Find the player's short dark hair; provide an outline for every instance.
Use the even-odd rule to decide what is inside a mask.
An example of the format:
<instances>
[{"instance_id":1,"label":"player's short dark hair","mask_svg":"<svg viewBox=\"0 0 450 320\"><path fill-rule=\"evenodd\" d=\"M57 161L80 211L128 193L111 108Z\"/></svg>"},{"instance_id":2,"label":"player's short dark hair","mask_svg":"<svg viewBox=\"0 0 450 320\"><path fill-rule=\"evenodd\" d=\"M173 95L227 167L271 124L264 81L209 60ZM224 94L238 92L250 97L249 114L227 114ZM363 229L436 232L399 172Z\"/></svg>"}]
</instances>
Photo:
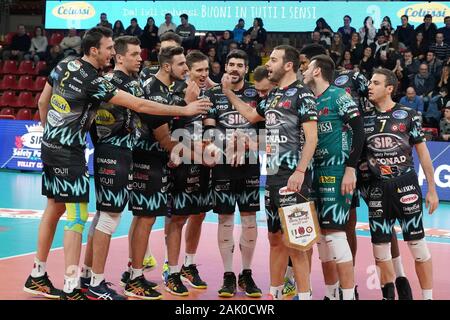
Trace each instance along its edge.
<instances>
[{"instance_id":1,"label":"player's short dark hair","mask_svg":"<svg viewBox=\"0 0 450 320\"><path fill-rule=\"evenodd\" d=\"M112 38L113 34L112 30L108 28L99 26L100 27L94 27L88 30L85 34L82 40L81 45L82 50L85 55L89 55L90 54L90 50L93 46L94 47L98 49L100 46L100 42L103 37L110 38Z\"/></svg>"},{"instance_id":2,"label":"player's short dark hair","mask_svg":"<svg viewBox=\"0 0 450 320\"><path fill-rule=\"evenodd\" d=\"M197 50L196 50L189 52L186 57L186 62L189 69L191 69L194 63L200 62L203 61L209 61L208 57L206 55L199 51Z\"/></svg>"},{"instance_id":3,"label":"player's short dark hair","mask_svg":"<svg viewBox=\"0 0 450 320\"><path fill-rule=\"evenodd\" d=\"M409 22L409 17L406 15L402 15L401 18L405 17Z\"/></svg>"},{"instance_id":4,"label":"player's short dark hair","mask_svg":"<svg viewBox=\"0 0 450 320\"><path fill-rule=\"evenodd\" d=\"M226 64L228 64L229 60L233 58L238 59L243 59L244 61L245 66L248 66L248 63L249 61L247 53L245 51L238 49L234 49L236 50L233 50L227 55L226 60Z\"/></svg>"},{"instance_id":5,"label":"player's short dark hair","mask_svg":"<svg viewBox=\"0 0 450 320\"><path fill-rule=\"evenodd\" d=\"M184 13L180 15L180 18L186 18L184 19L188 20L188 15Z\"/></svg>"},{"instance_id":6,"label":"player's short dark hair","mask_svg":"<svg viewBox=\"0 0 450 320\"><path fill-rule=\"evenodd\" d=\"M385 77L385 86L393 86L392 96L393 95L395 95L398 85L398 81L397 77L394 72L388 69L384 68L378 68L373 70L373 75L378 74L384 75Z\"/></svg>"},{"instance_id":7,"label":"player's short dark hair","mask_svg":"<svg viewBox=\"0 0 450 320\"><path fill-rule=\"evenodd\" d=\"M177 43L179 45L181 45L182 41L181 37L177 34L173 32L166 32L160 36L160 42L167 41L173 41Z\"/></svg>"},{"instance_id":8,"label":"player's short dark hair","mask_svg":"<svg viewBox=\"0 0 450 320\"><path fill-rule=\"evenodd\" d=\"M137 22L137 18L133 18L129 21L134 22L138 23Z\"/></svg>"},{"instance_id":9,"label":"player's short dark hair","mask_svg":"<svg viewBox=\"0 0 450 320\"><path fill-rule=\"evenodd\" d=\"M141 43L138 37L134 36L119 36L121 37L117 37L114 41L114 47L116 54L125 55L128 49L128 45L139 45L139 47Z\"/></svg>"},{"instance_id":10,"label":"player's short dark hair","mask_svg":"<svg viewBox=\"0 0 450 320\"><path fill-rule=\"evenodd\" d=\"M279 45L274 48L274 50L284 50L283 63L285 64L289 62L293 62L293 71L296 72L298 71L300 64L299 55L299 51L293 47L289 45Z\"/></svg>"},{"instance_id":11,"label":"player's short dark hair","mask_svg":"<svg viewBox=\"0 0 450 320\"><path fill-rule=\"evenodd\" d=\"M432 15L431 14L427 14L424 16L424 20L428 18L431 18L432 20Z\"/></svg>"},{"instance_id":12,"label":"player's short dark hair","mask_svg":"<svg viewBox=\"0 0 450 320\"><path fill-rule=\"evenodd\" d=\"M177 46L169 46L171 47L166 47L161 49L159 54L158 57L158 61L161 66L166 63L167 63L171 64L174 56L183 54L185 52L184 51L183 47Z\"/></svg>"},{"instance_id":13,"label":"player's short dark hair","mask_svg":"<svg viewBox=\"0 0 450 320\"><path fill-rule=\"evenodd\" d=\"M312 59L311 64L314 60L315 62L315 67L320 68L323 79L330 83L333 81L334 76L335 64L333 60L327 55L320 54L322 55L314 56Z\"/></svg>"},{"instance_id":14,"label":"player's short dark hair","mask_svg":"<svg viewBox=\"0 0 450 320\"><path fill-rule=\"evenodd\" d=\"M268 78L268 71L266 67L264 66L257 66L259 67L255 68L253 75L254 75L254 81L259 81L257 82L264 80L262 79Z\"/></svg>"},{"instance_id":15,"label":"player's short dark hair","mask_svg":"<svg viewBox=\"0 0 450 320\"><path fill-rule=\"evenodd\" d=\"M326 54L326 48L319 44L307 44L300 50L300 54L301 54L305 55L307 59L311 60L312 58L313 57L319 55Z\"/></svg>"}]
</instances>

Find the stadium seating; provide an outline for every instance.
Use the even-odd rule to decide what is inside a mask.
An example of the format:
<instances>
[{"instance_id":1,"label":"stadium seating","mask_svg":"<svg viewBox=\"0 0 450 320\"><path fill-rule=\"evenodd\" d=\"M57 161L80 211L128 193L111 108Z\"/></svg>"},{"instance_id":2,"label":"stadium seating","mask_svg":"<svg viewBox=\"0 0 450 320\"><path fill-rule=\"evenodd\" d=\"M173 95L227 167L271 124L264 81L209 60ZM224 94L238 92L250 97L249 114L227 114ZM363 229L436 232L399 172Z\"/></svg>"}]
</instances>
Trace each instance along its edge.
<instances>
[{"instance_id":1,"label":"stadium seating","mask_svg":"<svg viewBox=\"0 0 450 320\"><path fill-rule=\"evenodd\" d=\"M40 121L40 119L39 110L38 110L34 113L33 118L33 120L36 121Z\"/></svg>"},{"instance_id":2,"label":"stadium seating","mask_svg":"<svg viewBox=\"0 0 450 320\"><path fill-rule=\"evenodd\" d=\"M51 36L49 40L49 45L52 46L60 44L63 38L64 38L64 34L60 32L54 32Z\"/></svg>"},{"instance_id":3,"label":"stadium seating","mask_svg":"<svg viewBox=\"0 0 450 320\"><path fill-rule=\"evenodd\" d=\"M47 63L44 61L38 61L34 69L32 74L35 75L39 75L42 71L47 69Z\"/></svg>"},{"instance_id":4,"label":"stadium seating","mask_svg":"<svg viewBox=\"0 0 450 320\"><path fill-rule=\"evenodd\" d=\"M19 66L17 72L17 74L21 75L28 74L32 75L34 72L33 62L28 60L29 61L24 60L26 61L22 61Z\"/></svg>"},{"instance_id":5,"label":"stadium seating","mask_svg":"<svg viewBox=\"0 0 450 320\"><path fill-rule=\"evenodd\" d=\"M24 91L20 93L16 101L15 107L27 107L31 108L34 107L34 99L32 93L28 91Z\"/></svg>"},{"instance_id":6,"label":"stadium seating","mask_svg":"<svg viewBox=\"0 0 450 320\"><path fill-rule=\"evenodd\" d=\"M5 75L1 81L0 82L0 91L11 90L17 90L18 88L18 84L15 76L13 75Z\"/></svg>"},{"instance_id":7,"label":"stadium seating","mask_svg":"<svg viewBox=\"0 0 450 320\"><path fill-rule=\"evenodd\" d=\"M38 93L34 98L34 100L32 108L38 108L38 102L41 95L41 93Z\"/></svg>"},{"instance_id":8,"label":"stadium seating","mask_svg":"<svg viewBox=\"0 0 450 320\"><path fill-rule=\"evenodd\" d=\"M16 61L12 60L7 60L5 61L4 61L2 69L0 71L1 74L17 74L17 66Z\"/></svg>"},{"instance_id":9,"label":"stadium seating","mask_svg":"<svg viewBox=\"0 0 450 320\"><path fill-rule=\"evenodd\" d=\"M14 116L15 112L14 113L14 109L8 107L6 108L2 108L0 111L0 115L9 115Z\"/></svg>"},{"instance_id":10,"label":"stadium seating","mask_svg":"<svg viewBox=\"0 0 450 320\"><path fill-rule=\"evenodd\" d=\"M15 120L15 117L12 115L1 115L0 113L0 119L7 120Z\"/></svg>"},{"instance_id":11,"label":"stadium seating","mask_svg":"<svg viewBox=\"0 0 450 320\"><path fill-rule=\"evenodd\" d=\"M16 106L17 97L13 91L5 91L0 98L0 107L12 107Z\"/></svg>"},{"instance_id":12,"label":"stadium seating","mask_svg":"<svg viewBox=\"0 0 450 320\"><path fill-rule=\"evenodd\" d=\"M43 76L38 76L33 83L33 86L31 87L31 91L38 91L38 92L42 91L45 86L45 85L47 81L47 77Z\"/></svg>"},{"instance_id":13,"label":"stadium seating","mask_svg":"<svg viewBox=\"0 0 450 320\"><path fill-rule=\"evenodd\" d=\"M5 37L4 41L6 46L10 45L12 41L12 39L16 33L17 32L8 32Z\"/></svg>"},{"instance_id":14,"label":"stadium seating","mask_svg":"<svg viewBox=\"0 0 450 320\"><path fill-rule=\"evenodd\" d=\"M16 115L16 120L32 120L32 114L30 110L26 108L20 108Z\"/></svg>"},{"instance_id":15,"label":"stadium seating","mask_svg":"<svg viewBox=\"0 0 450 320\"><path fill-rule=\"evenodd\" d=\"M17 87L17 90L33 90L35 83L31 75L22 75L19 79Z\"/></svg>"}]
</instances>

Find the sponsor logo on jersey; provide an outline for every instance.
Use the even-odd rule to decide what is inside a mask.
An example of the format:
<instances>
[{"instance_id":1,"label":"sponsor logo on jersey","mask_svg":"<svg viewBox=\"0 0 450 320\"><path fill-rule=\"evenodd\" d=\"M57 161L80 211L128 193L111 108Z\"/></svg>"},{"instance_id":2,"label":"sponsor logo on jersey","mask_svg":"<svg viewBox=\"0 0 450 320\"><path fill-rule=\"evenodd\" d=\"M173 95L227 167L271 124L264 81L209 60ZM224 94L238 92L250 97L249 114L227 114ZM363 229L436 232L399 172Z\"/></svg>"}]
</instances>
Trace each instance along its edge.
<instances>
[{"instance_id":1,"label":"sponsor logo on jersey","mask_svg":"<svg viewBox=\"0 0 450 320\"><path fill-rule=\"evenodd\" d=\"M101 109L97 111L95 120L97 124L107 126L105 125L110 125L114 124L116 120L114 116L107 110L103 109Z\"/></svg>"},{"instance_id":2,"label":"sponsor logo on jersey","mask_svg":"<svg viewBox=\"0 0 450 320\"><path fill-rule=\"evenodd\" d=\"M366 171L369 170L368 163L365 161L363 162L359 165L359 169L362 171Z\"/></svg>"},{"instance_id":3,"label":"sponsor logo on jersey","mask_svg":"<svg viewBox=\"0 0 450 320\"><path fill-rule=\"evenodd\" d=\"M266 121L265 119L266 128L270 129L271 128L275 128L280 126L286 123L286 121L280 119L284 118L283 117L283 113L277 110L270 110L266 112L265 115Z\"/></svg>"},{"instance_id":4,"label":"sponsor logo on jersey","mask_svg":"<svg viewBox=\"0 0 450 320\"><path fill-rule=\"evenodd\" d=\"M401 146L401 137L398 136L394 134L386 133L379 133L369 137L368 142L369 147L373 150L379 152L383 152L392 151L396 149L400 146Z\"/></svg>"},{"instance_id":5,"label":"sponsor logo on jersey","mask_svg":"<svg viewBox=\"0 0 450 320\"><path fill-rule=\"evenodd\" d=\"M404 193L409 192L417 189L415 187L414 185L408 185L400 188L397 188L397 193Z\"/></svg>"},{"instance_id":6,"label":"sponsor logo on jersey","mask_svg":"<svg viewBox=\"0 0 450 320\"><path fill-rule=\"evenodd\" d=\"M405 132L407 128L406 129L406 124L402 123L400 123L399 126L399 131L403 133L404 132Z\"/></svg>"},{"instance_id":7,"label":"sponsor logo on jersey","mask_svg":"<svg viewBox=\"0 0 450 320\"><path fill-rule=\"evenodd\" d=\"M398 125L395 124L391 126L391 130L395 132L397 132L399 129Z\"/></svg>"},{"instance_id":8,"label":"sponsor logo on jersey","mask_svg":"<svg viewBox=\"0 0 450 320\"><path fill-rule=\"evenodd\" d=\"M324 155L328 155L329 153L328 149L324 148L322 149L316 149L315 154L316 157L323 157Z\"/></svg>"},{"instance_id":9,"label":"sponsor logo on jersey","mask_svg":"<svg viewBox=\"0 0 450 320\"><path fill-rule=\"evenodd\" d=\"M416 202L419 198L420 197L416 194L409 194L400 198L400 202L404 204L411 204Z\"/></svg>"},{"instance_id":10,"label":"sponsor logo on jersey","mask_svg":"<svg viewBox=\"0 0 450 320\"><path fill-rule=\"evenodd\" d=\"M349 77L346 75L343 75L339 76L339 77L335 79L334 84L337 86L341 86L348 82L349 81Z\"/></svg>"},{"instance_id":11,"label":"sponsor logo on jersey","mask_svg":"<svg viewBox=\"0 0 450 320\"><path fill-rule=\"evenodd\" d=\"M370 212L369 213L372 218L378 218L382 217L383 213L383 210L382 209L378 209L378 210Z\"/></svg>"},{"instance_id":12,"label":"sponsor logo on jersey","mask_svg":"<svg viewBox=\"0 0 450 320\"><path fill-rule=\"evenodd\" d=\"M403 110L397 110L393 112L392 115L395 119L401 120L406 118L408 115L407 111Z\"/></svg>"},{"instance_id":13,"label":"sponsor logo on jersey","mask_svg":"<svg viewBox=\"0 0 450 320\"><path fill-rule=\"evenodd\" d=\"M198 166L191 166L190 169L190 173L191 175L195 175L200 174L200 167Z\"/></svg>"},{"instance_id":14,"label":"sponsor logo on jersey","mask_svg":"<svg viewBox=\"0 0 450 320\"><path fill-rule=\"evenodd\" d=\"M54 110L49 110L47 114L47 120L49 124L53 127L58 127L64 124L64 122L63 118L61 114Z\"/></svg>"},{"instance_id":15,"label":"sponsor logo on jersey","mask_svg":"<svg viewBox=\"0 0 450 320\"><path fill-rule=\"evenodd\" d=\"M68 62L67 67L69 71L73 72L77 71L81 68L81 64L82 65L80 61L76 60L71 60L73 61Z\"/></svg>"},{"instance_id":16,"label":"sponsor logo on jersey","mask_svg":"<svg viewBox=\"0 0 450 320\"><path fill-rule=\"evenodd\" d=\"M324 107L323 109L319 111L319 116L324 115L325 115L325 116L329 114L329 109L328 107Z\"/></svg>"},{"instance_id":17,"label":"sponsor logo on jersey","mask_svg":"<svg viewBox=\"0 0 450 320\"><path fill-rule=\"evenodd\" d=\"M336 177L332 176L320 176L319 178L319 182L325 184L331 184L336 182Z\"/></svg>"},{"instance_id":18,"label":"sponsor logo on jersey","mask_svg":"<svg viewBox=\"0 0 450 320\"><path fill-rule=\"evenodd\" d=\"M371 189L370 193L370 197L374 199L379 199L381 198L383 194L381 189L377 187L375 187Z\"/></svg>"},{"instance_id":19,"label":"sponsor logo on jersey","mask_svg":"<svg viewBox=\"0 0 450 320\"><path fill-rule=\"evenodd\" d=\"M296 88L291 88L289 89L285 92L285 96L290 97L294 96L297 93L298 89Z\"/></svg>"},{"instance_id":20,"label":"sponsor logo on jersey","mask_svg":"<svg viewBox=\"0 0 450 320\"><path fill-rule=\"evenodd\" d=\"M406 214L413 214L419 212L420 212L421 208L421 204L416 204L411 206L403 207L403 212Z\"/></svg>"},{"instance_id":21,"label":"sponsor logo on jersey","mask_svg":"<svg viewBox=\"0 0 450 320\"><path fill-rule=\"evenodd\" d=\"M382 205L381 201L369 201L369 207L374 208L381 208L382 206Z\"/></svg>"},{"instance_id":22,"label":"sponsor logo on jersey","mask_svg":"<svg viewBox=\"0 0 450 320\"><path fill-rule=\"evenodd\" d=\"M292 104L291 100L284 100L286 101L281 101L278 105L279 108L289 109L290 108Z\"/></svg>"},{"instance_id":23,"label":"sponsor logo on jersey","mask_svg":"<svg viewBox=\"0 0 450 320\"><path fill-rule=\"evenodd\" d=\"M288 190L287 186L280 188L279 191L279 195L285 195L283 196L291 195L295 193L294 191L288 191Z\"/></svg>"},{"instance_id":24,"label":"sponsor logo on jersey","mask_svg":"<svg viewBox=\"0 0 450 320\"><path fill-rule=\"evenodd\" d=\"M251 88L244 90L244 96L249 97L255 97L257 95L257 91L255 89Z\"/></svg>"},{"instance_id":25,"label":"sponsor logo on jersey","mask_svg":"<svg viewBox=\"0 0 450 320\"><path fill-rule=\"evenodd\" d=\"M393 172L390 166L381 165L380 167L380 171L381 175L389 175L393 174Z\"/></svg>"},{"instance_id":26,"label":"sponsor logo on jersey","mask_svg":"<svg viewBox=\"0 0 450 320\"><path fill-rule=\"evenodd\" d=\"M54 109L60 113L66 113L64 114L70 113L71 109L66 99L59 95L53 94L51 98L50 104L51 104Z\"/></svg>"},{"instance_id":27,"label":"sponsor logo on jersey","mask_svg":"<svg viewBox=\"0 0 450 320\"><path fill-rule=\"evenodd\" d=\"M318 125L318 129L319 133L328 133L333 131L333 128L331 122L327 121L325 122L319 122Z\"/></svg>"}]
</instances>

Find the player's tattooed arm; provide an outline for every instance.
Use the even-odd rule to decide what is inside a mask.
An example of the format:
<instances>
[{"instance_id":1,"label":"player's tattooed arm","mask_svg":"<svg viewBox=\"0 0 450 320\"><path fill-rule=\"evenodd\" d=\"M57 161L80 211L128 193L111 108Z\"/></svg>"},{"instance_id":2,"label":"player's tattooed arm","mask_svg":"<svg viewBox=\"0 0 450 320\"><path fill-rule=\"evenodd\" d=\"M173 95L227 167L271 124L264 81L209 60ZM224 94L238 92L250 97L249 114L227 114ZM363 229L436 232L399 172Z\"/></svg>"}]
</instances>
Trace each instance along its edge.
<instances>
[{"instance_id":1,"label":"player's tattooed arm","mask_svg":"<svg viewBox=\"0 0 450 320\"><path fill-rule=\"evenodd\" d=\"M428 208L430 215L437 209L439 202L438 196L436 190L434 178L434 170L432 164L431 158L427 147L425 142L420 142L422 143L415 144L415 146L420 163L422 167L427 180L428 186L428 191L425 200L426 204L426 208Z\"/></svg>"}]
</instances>

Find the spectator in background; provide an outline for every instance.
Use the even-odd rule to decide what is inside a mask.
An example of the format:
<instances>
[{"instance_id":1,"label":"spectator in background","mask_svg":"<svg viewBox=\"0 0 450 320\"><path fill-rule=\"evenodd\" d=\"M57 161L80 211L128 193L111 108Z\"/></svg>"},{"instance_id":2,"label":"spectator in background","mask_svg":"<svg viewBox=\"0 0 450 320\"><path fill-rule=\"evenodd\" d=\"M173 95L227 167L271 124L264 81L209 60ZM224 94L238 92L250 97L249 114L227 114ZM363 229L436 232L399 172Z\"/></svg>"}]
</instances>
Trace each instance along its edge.
<instances>
[{"instance_id":1,"label":"spectator in background","mask_svg":"<svg viewBox=\"0 0 450 320\"><path fill-rule=\"evenodd\" d=\"M421 32L423 35L426 46L427 48L434 41L436 33L437 33L437 27L432 21L432 15L427 13L424 17L424 23L420 24L416 29L416 33Z\"/></svg>"},{"instance_id":2,"label":"spectator in background","mask_svg":"<svg viewBox=\"0 0 450 320\"><path fill-rule=\"evenodd\" d=\"M352 58L352 64L357 66L360 62L363 56L364 47L361 43L361 39L359 33L356 32L352 34L350 45L347 48L348 51L350 51Z\"/></svg>"},{"instance_id":3,"label":"spectator in background","mask_svg":"<svg viewBox=\"0 0 450 320\"><path fill-rule=\"evenodd\" d=\"M449 65L444 65L442 69L441 76L436 88L435 92L438 92L442 90L442 88L446 88L448 90L450 87L450 83L449 79L450 73L450 69Z\"/></svg>"},{"instance_id":4,"label":"spectator in background","mask_svg":"<svg viewBox=\"0 0 450 320\"><path fill-rule=\"evenodd\" d=\"M417 58L422 61L425 57L426 53L428 50L427 44L424 40L423 33L416 30L416 36L415 40L410 47L412 53L414 58Z\"/></svg>"},{"instance_id":5,"label":"spectator in background","mask_svg":"<svg viewBox=\"0 0 450 320\"><path fill-rule=\"evenodd\" d=\"M411 85L415 90L417 95L421 96L423 99L424 103L428 102L427 101L427 96L431 94L433 92L434 88L435 81L433 76L429 73L428 65L426 63L422 63L419 67L419 73L414 76L413 81Z\"/></svg>"},{"instance_id":6,"label":"spectator in background","mask_svg":"<svg viewBox=\"0 0 450 320\"><path fill-rule=\"evenodd\" d=\"M409 17L406 15L402 15L401 20L401 25L397 27L395 33L397 37L399 42L404 44L407 48L408 47L414 42L415 35L414 28L413 26L409 24Z\"/></svg>"},{"instance_id":7,"label":"spectator in background","mask_svg":"<svg viewBox=\"0 0 450 320\"><path fill-rule=\"evenodd\" d=\"M364 50L363 57L359 65L359 69L362 74L368 79L372 78L372 73L375 66L375 61L372 55L372 48L367 46Z\"/></svg>"},{"instance_id":8,"label":"spectator in background","mask_svg":"<svg viewBox=\"0 0 450 320\"><path fill-rule=\"evenodd\" d=\"M237 24L233 30L233 38L236 42L241 43L242 43L246 30L244 29L245 23L244 19L240 18Z\"/></svg>"},{"instance_id":9,"label":"spectator in background","mask_svg":"<svg viewBox=\"0 0 450 320\"><path fill-rule=\"evenodd\" d=\"M308 43L313 44L317 44L323 46L325 48L329 48L328 44L325 41L321 40L321 36L320 32L316 31L313 31L311 35L311 41Z\"/></svg>"},{"instance_id":10,"label":"spectator in background","mask_svg":"<svg viewBox=\"0 0 450 320\"><path fill-rule=\"evenodd\" d=\"M155 45L155 46L150 53L148 58L152 65L157 64L158 64L158 58L159 52L161 48L161 42L158 41Z\"/></svg>"},{"instance_id":11,"label":"spectator in background","mask_svg":"<svg viewBox=\"0 0 450 320\"><path fill-rule=\"evenodd\" d=\"M60 44L60 46L64 53L65 58L66 57L70 55L78 55L80 54L81 46L81 39L77 34L77 33L76 29L69 29L67 36L63 38Z\"/></svg>"},{"instance_id":12,"label":"spectator in background","mask_svg":"<svg viewBox=\"0 0 450 320\"><path fill-rule=\"evenodd\" d=\"M386 51L388 49L388 45L386 37L384 33L380 32L379 34L378 32L377 40L369 46L371 47L373 56L376 62L377 67L380 64L381 54L382 51Z\"/></svg>"},{"instance_id":13,"label":"spectator in background","mask_svg":"<svg viewBox=\"0 0 450 320\"><path fill-rule=\"evenodd\" d=\"M386 37L387 38L389 38L390 35L394 33L394 31L392 27L391 19L387 16L385 16L382 21L379 32L383 33Z\"/></svg>"},{"instance_id":14,"label":"spectator in background","mask_svg":"<svg viewBox=\"0 0 450 320\"><path fill-rule=\"evenodd\" d=\"M405 96L401 98L399 103L412 109L413 109L418 112L423 113L424 109L424 105L423 100L421 97L417 96L415 89L412 87L408 87L406 91L406 96Z\"/></svg>"},{"instance_id":15,"label":"spectator in background","mask_svg":"<svg viewBox=\"0 0 450 320\"><path fill-rule=\"evenodd\" d=\"M175 32L177 28L175 24L172 21L172 16L170 13L166 13L165 16L165 22L161 24L158 31L158 35L159 37L166 32Z\"/></svg>"},{"instance_id":16,"label":"spectator in background","mask_svg":"<svg viewBox=\"0 0 450 320\"><path fill-rule=\"evenodd\" d=\"M316 27L313 32L319 32L320 34L320 40L324 41L326 44L325 48L328 48L331 44L333 33L332 29L328 24L325 19L321 17L316 22Z\"/></svg>"},{"instance_id":17,"label":"spectator in background","mask_svg":"<svg viewBox=\"0 0 450 320\"><path fill-rule=\"evenodd\" d=\"M188 15L186 14L181 14L180 17L181 24L176 28L176 32L182 39L182 45L186 51L187 50L193 48L195 41L195 34L196 30L194 26L188 22Z\"/></svg>"},{"instance_id":18,"label":"spectator in background","mask_svg":"<svg viewBox=\"0 0 450 320\"><path fill-rule=\"evenodd\" d=\"M221 70L221 66L220 63L216 62L213 62L211 65L211 71L209 76L212 81L219 84L221 81L223 74Z\"/></svg>"},{"instance_id":19,"label":"spectator in background","mask_svg":"<svg viewBox=\"0 0 450 320\"><path fill-rule=\"evenodd\" d=\"M372 17L368 16L364 19L364 27L360 28L359 32L363 46L364 48L369 46L375 41L376 35L376 29L373 25L373 21Z\"/></svg>"},{"instance_id":20,"label":"spectator in background","mask_svg":"<svg viewBox=\"0 0 450 320\"><path fill-rule=\"evenodd\" d=\"M441 75L443 63L438 58L437 60L435 53L431 51L428 51L426 57L426 62L428 66L428 70L431 76L433 76L435 80L434 83L437 83L439 80Z\"/></svg>"},{"instance_id":21,"label":"spectator in background","mask_svg":"<svg viewBox=\"0 0 450 320\"><path fill-rule=\"evenodd\" d=\"M155 47L156 44L159 40L158 32L158 28L155 24L153 17L149 17L147 20L147 23L140 38L141 43L141 47L144 48L151 50Z\"/></svg>"},{"instance_id":22,"label":"spectator in background","mask_svg":"<svg viewBox=\"0 0 450 320\"><path fill-rule=\"evenodd\" d=\"M439 133L441 140L445 141L449 141L450 139L450 100L446 105L444 109L444 113L442 119L440 120L440 124L439 129L440 129Z\"/></svg>"},{"instance_id":23,"label":"spectator in background","mask_svg":"<svg viewBox=\"0 0 450 320\"><path fill-rule=\"evenodd\" d=\"M244 37L243 43L240 45L239 49L245 51L248 57L249 61L249 73L248 71L247 76L248 78L248 74L252 72L257 66L261 64L261 58L254 44L251 39L251 35L247 32Z\"/></svg>"},{"instance_id":24,"label":"spectator in background","mask_svg":"<svg viewBox=\"0 0 450 320\"><path fill-rule=\"evenodd\" d=\"M223 57L227 55L229 51L229 44L233 41L232 36L232 32L228 30L225 30L223 33L222 37L218 42L218 56L222 58Z\"/></svg>"},{"instance_id":25,"label":"spectator in background","mask_svg":"<svg viewBox=\"0 0 450 320\"><path fill-rule=\"evenodd\" d=\"M63 51L60 46L61 45L55 45L50 48L48 57L47 58L47 66L46 75L49 75L50 73L56 66L64 57L64 55Z\"/></svg>"},{"instance_id":26,"label":"spectator in background","mask_svg":"<svg viewBox=\"0 0 450 320\"><path fill-rule=\"evenodd\" d=\"M446 62L450 56L450 46L445 43L444 40L444 34L440 32L437 32L435 38L436 42L431 45L430 46L429 50L434 52L437 58L442 61Z\"/></svg>"},{"instance_id":27,"label":"spectator in background","mask_svg":"<svg viewBox=\"0 0 450 320\"><path fill-rule=\"evenodd\" d=\"M212 32L207 32L205 36L204 43L205 52L207 52L210 47L214 47L217 51L219 44L217 38L217 36Z\"/></svg>"},{"instance_id":28,"label":"spectator in background","mask_svg":"<svg viewBox=\"0 0 450 320\"><path fill-rule=\"evenodd\" d=\"M338 29L338 33L340 33L342 37L342 41L344 45L344 46L348 46L350 43L352 33L356 32L356 29L350 26L352 20L350 16L349 15L345 15L343 19L344 23L344 26L343 26Z\"/></svg>"},{"instance_id":29,"label":"spectator in background","mask_svg":"<svg viewBox=\"0 0 450 320\"><path fill-rule=\"evenodd\" d=\"M439 32L443 34L444 36L444 42L448 45L450 45L450 16L446 16L444 19L444 22L445 26L438 29L437 32Z\"/></svg>"},{"instance_id":30,"label":"spectator in background","mask_svg":"<svg viewBox=\"0 0 450 320\"><path fill-rule=\"evenodd\" d=\"M125 35L125 29L123 24L121 20L116 20L114 24L113 31L113 39L117 38L117 37Z\"/></svg>"},{"instance_id":31,"label":"spectator in background","mask_svg":"<svg viewBox=\"0 0 450 320\"><path fill-rule=\"evenodd\" d=\"M409 85L413 80L414 76L418 73L419 69L420 63L418 60L413 58L413 54L410 50L406 50L403 55L402 63L401 65L403 69L404 75L403 79L401 80L405 82L405 85Z\"/></svg>"},{"instance_id":32,"label":"spectator in background","mask_svg":"<svg viewBox=\"0 0 450 320\"><path fill-rule=\"evenodd\" d=\"M343 55L345 48L345 47L342 41L342 37L341 33L338 32L333 35L333 39L329 51L330 49L330 56L333 60L335 63L335 65L340 65Z\"/></svg>"},{"instance_id":33,"label":"spectator in background","mask_svg":"<svg viewBox=\"0 0 450 320\"><path fill-rule=\"evenodd\" d=\"M23 60L25 54L30 50L31 44L31 39L26 32L25 25L19 24L17 28L17 32L12 38L11 44L8 49L3 51L3 60L15 59L19 61Z\"/></svg>"},{"instance_id":34,"label":"spectator in background","mask_svg":"<svg viewBox=\"0 0 450 320\"><path fill-rule=\"evenodd\" d=\"M100 18L100 22L96 25L99 26L105 27L111 29L112 29L112 25L107 19L107 14L105 13L101 13Z\"/></svg>"},{"instance_id":35,"label":"spectator in background","mask_svg":"<svg viewBox=\"0 0 450 320\"><path fill-rule=\"evenodd\" d=\"M249 33L257 51L260 52L261 50L265 45L267 38L267 31L263 28L264 24L262 19L260 18L255 18L253 22L253 26L246 31Z\"/></svg>"},{"instance_id":36,"label":"spectator in background","mask_svg":"<svg viewBox=\"0 0 450 320\"><path fill-rule=\"evenodd\" d=\"M239 48L239 44L236 42L232 40L228 45L228 48L225 54L221 54L223 55L219 56L219 61L222 63L220 64L225 64L226 58L226 57L230 51L231 53L231 51Z\"/></svg>"},{"instance_id":37,"label":"spectator in background","mask_svg":"<svg viewBox=\"0 0 450 320\"><path fill-rule=\"evenodd\" d=\"M25 55L25 59L28 60L32 60L36 62L40 60L45 60L47 53L48 42L47 38L44 34L43 29L40 27L36 27L34 31L35 36L31 39L31 46L28 54Z\"/></svg>"},{"instance_id":38,"label":"spectator in background","mask_svg":"<svg viewBox=\"0 0 450 320\"><path fill-rule=\"evenodd\" d=\"M138 22L136 18L132 18L130 21L130 27L129 25L125 31L126 36L127 35L140 37L142 33L142 30L138 24Z\"/></svg>"},{"instance_id":39,"label":"spectator in background","mask_svg":"<svg viewBox=\"0 0 450 320\"><path fill-rule=\"evenodd\" d=\"M207 51L208 61L209 59L209 63L212 67L212 65L214 62L218 62L220 63L217 55L217 51L215 47L210 47Z\"/></svg>"},{"instance_id":40,"label":"spectator in background","mask_svg":"<svg viewBox=\"0 0 450 320\"><path fill-rule=\"evenodd\" d=\"M352 62L352 58L351 53L349 50L345 50L343 55L343 59L342 59L338 69L353 70L354 68L354 66Z\"/></svg>"}]
</instances>

